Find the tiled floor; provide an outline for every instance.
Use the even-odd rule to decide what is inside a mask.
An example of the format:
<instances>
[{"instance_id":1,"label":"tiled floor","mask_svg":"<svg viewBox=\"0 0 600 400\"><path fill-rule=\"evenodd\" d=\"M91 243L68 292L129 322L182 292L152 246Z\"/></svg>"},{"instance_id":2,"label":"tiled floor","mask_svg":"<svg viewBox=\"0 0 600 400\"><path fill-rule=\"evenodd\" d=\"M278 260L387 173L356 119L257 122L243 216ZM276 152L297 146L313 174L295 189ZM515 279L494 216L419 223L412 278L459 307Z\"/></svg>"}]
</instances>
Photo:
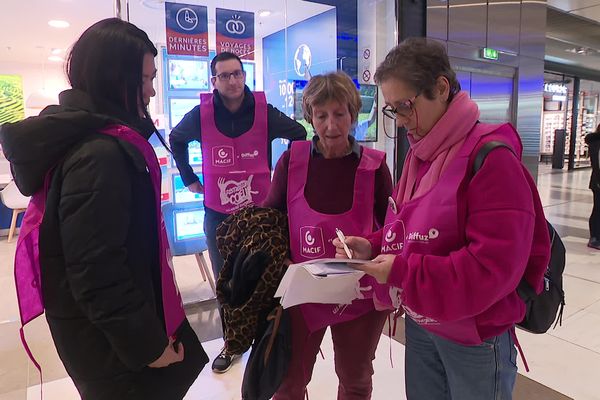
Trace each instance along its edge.
<instances>
[{"instance_id":1,"label":"tiled floor","mask_svg":"<svg viewBox=\"0 0 600 400\"><path fill-rule=\"evenodd\" d=\"M514 398L520 400L556 400L561 399L600 400L600 252L586 248L588 234L587 219L590 213L592 197L587 187L590 169L570 173L556 172L541 164L538 184L547 216L562 236L568 251L564 282L567 300L562 326L543 335L534 335L517 331L531 370L528 374L519 364L520 373ZM39 399L39 376L21 348L18 332L19 325L12 273L12 256L14 244L6 244L4 237L0 243L0 400ZM219 318L209 285L201 280L194 257L178 257L175 261L178 282L181 288L189 318L212 359L218 352L222 344ZM78 397L55 352L43 317L27 327L27 334L33 350L44 367L44 398L48 400L70 400ZM403 359L404 351L400 334L397 342L382 335L375 364L373 400L404 399ZM186 399L211 400L239 399L239 389L246 356L224 375L214 375L207 366L191 389ZM334 399L336 390L332 351L329 335L323 345L324 359L318 359L309 393L312 399ZM394 368L390 365L390 348L393 354Z\"/></svg>"}]
</instances>

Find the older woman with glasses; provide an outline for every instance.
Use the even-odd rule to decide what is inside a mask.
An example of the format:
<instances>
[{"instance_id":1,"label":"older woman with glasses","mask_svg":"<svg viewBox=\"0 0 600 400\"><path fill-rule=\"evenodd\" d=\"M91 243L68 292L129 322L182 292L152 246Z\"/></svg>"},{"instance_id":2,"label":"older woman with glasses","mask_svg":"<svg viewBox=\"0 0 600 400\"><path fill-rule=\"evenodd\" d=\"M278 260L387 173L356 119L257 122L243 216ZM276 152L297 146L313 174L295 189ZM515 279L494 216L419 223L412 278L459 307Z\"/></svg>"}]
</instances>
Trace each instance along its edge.
<instances>
[{"instance_id":1,"label":"older woman with glasses","mask_svg":"<svg viewBox=\"0 0 600 400\"><path fill-rule=\"evenodd\" d=\"M292 143L291 149L284 153L276 166L272 186L265 205L287 211L289 219L290 255L292 262L299 263L315 258L334 257L336 251L332 243L337 228L350 235L367 235L382 226L392 185L390 174L385 161L385 153L358 145L350 133L357 120L361 104L360 95L351 79L342 71L313 77L304 89L302 101L305 119L312 124L316 135L312 141L299 141ZM370 399L372 388L372 363L386 317L390 312L375 311L372 298L356 300L347 307L319 304L304 304L289 309L292 323L292 358L282 385L274 396L276 400L303 399L325 331L330 325L335 355L335 369L339 379L338 399Z\"/></svg>"},{"instance_id":2,"label":"older woman with glasses","mask_svg":"<svg viewBox=\"0 0 600 400\"><path fill-rule=\"evenodd\" d=\"M448 399L471 400L511 399L517 370L514 326L524 318L525 305L515 290L523 277L539 292L549 257L549 239L541 203L531 176L519 160L522 148L518 134L510 124L494 125L479 123L479 108L460 87L444 48L436 42L417 38L407 40L391 51L375 72L375 80L381 87L386 104L382 112L407 130L410 147L399 182L393 193L383 229L368 237L347 237L346 242L357 258L374 260L358 268L377 278L376 297L394 307L403 307L406 314L406 390L408 399L444 400ZM506 145L490 152L478 171L474 172L474 159L484 144L491 141L501 141ZM343 245L336 239L337 257L345 257Z\"/></svg>"}]
</instances>

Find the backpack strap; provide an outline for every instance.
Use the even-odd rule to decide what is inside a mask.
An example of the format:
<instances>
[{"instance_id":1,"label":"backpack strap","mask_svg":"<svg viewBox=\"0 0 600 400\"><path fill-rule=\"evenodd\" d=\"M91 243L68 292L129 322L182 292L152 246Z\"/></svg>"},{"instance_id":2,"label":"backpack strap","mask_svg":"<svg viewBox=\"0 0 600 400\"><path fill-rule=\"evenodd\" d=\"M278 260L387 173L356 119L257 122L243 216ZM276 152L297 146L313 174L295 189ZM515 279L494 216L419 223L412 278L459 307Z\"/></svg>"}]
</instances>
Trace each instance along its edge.
<instances>
[{"instance_id":1,"label":"backpack strap","mask_svg":"<svg viewBox=\"0 0 600 400\"><path fill-rule=\"evenodd\" d=\"M508 148L512 153L516 155L511 147L505 143L498 141L489 141L480 147L475 157L473 164L473 174L475 174L482 166L485 159L490 152L495 149L501 147Z\"/></svg>"},{"instance_id":2,"label":"backpack strap","mask_svg":"<svg viewBox=\"0 0 600 400\"><path fill-rule=\"evenodd\" d=\"M498 141L489 141L482 145L477 152L473 162L473 166L472 170L474 176L483 164L488 154L494 149L503 147L509 149L512 153L516 155L511 147L505 143ZM535 298L537 295L535 291L527 281L522 277L516 290L519 295L524 301Z\"/></svg>"}]
</instances>

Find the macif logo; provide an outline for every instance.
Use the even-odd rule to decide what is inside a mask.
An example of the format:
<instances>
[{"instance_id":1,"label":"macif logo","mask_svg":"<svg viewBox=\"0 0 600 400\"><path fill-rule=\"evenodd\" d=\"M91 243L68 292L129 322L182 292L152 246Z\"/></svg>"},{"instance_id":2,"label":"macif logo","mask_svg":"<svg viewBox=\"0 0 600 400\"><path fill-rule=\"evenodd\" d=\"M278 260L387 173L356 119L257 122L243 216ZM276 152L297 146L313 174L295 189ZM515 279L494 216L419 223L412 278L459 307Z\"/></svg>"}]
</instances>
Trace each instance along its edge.
<instances>
[{"instance_id":1,"label":"macif logo","mask_svg":"<svg viewBox=\"0 0 600 400\"><path fill-rule=\"evenodd\" d=\"M324 242L322 229L319 227L306 226L300 228L301 244L301 255L307 258L316 258L321 256L325 254Z\"/></svg>"},{"instance_id":2,"label":"macif logo","mask_svg":"<svg viewBox=\"0 0 600 400\"><path fill-rule=\"evenodd\" d=\"M385 237L385 241L388 243L390 243L394 241L396 237L396 233L394 232L393 231L391 227L390 228L386 233Z\"/></svg>"},{"instance_id":3,"label":"macif logo","mask_svg":"<svg viewBox=\"0 0 600 400\"><path fill-rule=\"evenodd\" d=\"M217 146L212 148L212 156L213 166L222 167L230 166L234 164L234 148L231 146Z\"/></svg>"},{"instance_id":4,"label":"macif logo","mask_svg":"<svg viewBox=\"0 0 600 400\"><path fill-rule=\"evenodd\" d=\"M403 221L398 220L384 226L383 233L384 231L384 239L382 243L381 253L393 253L397 254L403 252L404 242L405 229Z\"/></svg>"}]
</instances>

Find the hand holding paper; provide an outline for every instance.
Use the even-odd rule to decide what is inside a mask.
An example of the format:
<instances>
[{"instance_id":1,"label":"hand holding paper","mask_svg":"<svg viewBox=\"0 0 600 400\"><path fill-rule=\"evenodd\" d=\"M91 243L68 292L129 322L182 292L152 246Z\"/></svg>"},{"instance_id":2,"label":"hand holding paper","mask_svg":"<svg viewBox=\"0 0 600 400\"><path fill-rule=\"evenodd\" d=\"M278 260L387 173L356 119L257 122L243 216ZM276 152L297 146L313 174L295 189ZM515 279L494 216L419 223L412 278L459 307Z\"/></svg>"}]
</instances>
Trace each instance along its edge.
<instances>
[{"instance_id":1,"label":"hand holding paper","mask_svg":"<svg viewBox=\"0 0 600 400\"><path fill-rule=\"evenodd\" d=\"M351 265L356 269L364 272L369 275L374 277L377 281L379 283L383 284L387 283L396 255L388 254L381 254L371 261L368 261L362 264Z\"/></svg>"},{"instance_id":2,"label":"hand holding paper","mask_svg":"<svg viewBox=\"0 0 600 400\"><path fill-rule=\"evenodd\" d=\"M320 259L300 264L293 264L289 266L276 292L274 297L281 297L281 304L286 308L299 304L310 303L333 304L350 304L354 299L361 298L358 291L359 281L365 274L353 268L349 264L356 265L368 262L364 260Z\"/></svg>"}]
</instances>

